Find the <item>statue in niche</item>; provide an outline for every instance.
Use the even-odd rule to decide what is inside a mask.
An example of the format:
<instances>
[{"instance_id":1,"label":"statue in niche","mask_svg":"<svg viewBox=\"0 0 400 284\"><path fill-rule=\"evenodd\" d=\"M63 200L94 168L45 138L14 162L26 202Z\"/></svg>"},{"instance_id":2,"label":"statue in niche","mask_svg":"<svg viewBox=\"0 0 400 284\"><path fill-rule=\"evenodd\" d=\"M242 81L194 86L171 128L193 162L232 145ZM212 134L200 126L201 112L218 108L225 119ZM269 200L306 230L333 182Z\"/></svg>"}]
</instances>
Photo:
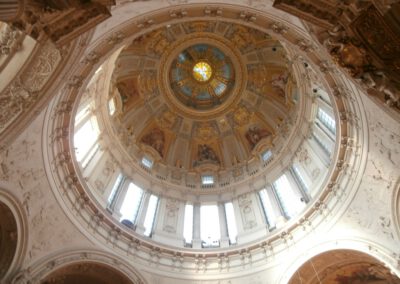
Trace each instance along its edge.
<instances>
[{"instance_id":1,"label":"statue in niche","mask_svg":"<svg viewBox=\"0 0 400 284\"><path fill-rule=\"evenodd\" d=\"M162 157L163 157L163 153L165 141L165 136L162 130L158 129L159 128L154 128L153 130L142 138L141 142L151 147L157 151L160 155Z\"/></svg>"},{"instance_id":2,"label":"statue in niche","mask_svg":"<svg viewBox=\"0 0 400 284\"><path fill-rule=\"evenodd\" d=\"M262 139L272 134L267 130L265 129L260 129L259 127L255 126L254 127L250 127L248 131L246 133L246 138L248 141L252 149L253 149L258 142Z\"/></svg>"},{"instance_id":3,"label":"statue in niche","mask_svg":"<svg viewBox=\"0 0 400 284\"><path fill-rule=\"evenodd\" d=\"M198 147L198 161L202 162L205 161L210 161L214 162L219 163L219 160L213 149L209 146L205 144L200 144Z\"/></svg>"},{"instance_id":4,"label":"statue in niche","mask_svg":"<svg viewBox=\"0 0 400 284\"><path fill-rule=\"evenodd\" d=\"M285 72L280 74L272 76L272 78L270 81L271 85L276 92L277 90L278 95L282 97L285 97L285 90L287 82L289 77L287 72Z\"/></svg>"}]
</instances>

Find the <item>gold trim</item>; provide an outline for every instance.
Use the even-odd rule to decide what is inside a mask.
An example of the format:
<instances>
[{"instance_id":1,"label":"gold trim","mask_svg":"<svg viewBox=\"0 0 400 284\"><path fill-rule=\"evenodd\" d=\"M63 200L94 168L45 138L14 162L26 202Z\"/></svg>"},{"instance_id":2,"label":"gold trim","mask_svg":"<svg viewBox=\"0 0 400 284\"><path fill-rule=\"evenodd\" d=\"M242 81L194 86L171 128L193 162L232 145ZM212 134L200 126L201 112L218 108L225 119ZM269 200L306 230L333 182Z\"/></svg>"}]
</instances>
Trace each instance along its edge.
<instances>
[{"instance_id":1,"label":"gold trim","mask_svg":"<svg viewBox=\"0 0 400 284\"><path fill-rule=\"evenodd\" d=\"M206 32L191 33L172 44L168 48L164 53L160 61L160 66L158 74L158 80L160 83L160 91L165 97L166 102L172 110L188 118L196 120L208 120L213 119L224 114L232 107L236 106L245 90L247 78L247 71L246 66L239 50L229 46L233 46L231 42L222 36ZM234 73L232 92L226 100L220 105L208 110L197 110L187 106L180 102L170 85L170 78L169 76L172 62L183 50L195 44L207 44L219 48L231 60Z\"/></svg>"}]
</instances>

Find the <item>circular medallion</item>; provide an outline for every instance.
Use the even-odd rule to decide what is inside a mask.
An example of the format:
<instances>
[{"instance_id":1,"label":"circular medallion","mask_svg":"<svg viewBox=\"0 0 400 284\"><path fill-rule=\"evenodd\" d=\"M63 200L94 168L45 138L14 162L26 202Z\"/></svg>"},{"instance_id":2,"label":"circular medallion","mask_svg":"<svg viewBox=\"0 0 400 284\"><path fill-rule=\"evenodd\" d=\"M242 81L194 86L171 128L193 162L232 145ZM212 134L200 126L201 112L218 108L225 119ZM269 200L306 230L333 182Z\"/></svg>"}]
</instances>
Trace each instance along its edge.
<instances>
[{"instance_id":1,"label":"circular medallion","mask_svg":"<svg viewBox=\"0 0 400 284\"><path fill-rule=\"evenodd\" d=\"M192 45L181 51L175 58L172 63L170 71L170 86L176 98L184 105L195 110L210 110L221 105L231 94L234 83L234 69L230 59L219 47L204 43Z\"/></svg>"},{"instance_id":2,"label":"circular medallion","mask_svg":"<svg viewBox=\"0 0 400 284\"><path fill-rule=\"evenodd\" d=\"M160 90L170 108L175 112L179 113L184 117L199 120L209 120L219 116L238 104L246 86L247 74L247 69L239 50L232 46L232 42L222 36L211 33L203 32L193 34L189 34L172 43L163 54L160 63L160 68L158 74L158 79L160 83Z\"/></svg>"}]
</instances>

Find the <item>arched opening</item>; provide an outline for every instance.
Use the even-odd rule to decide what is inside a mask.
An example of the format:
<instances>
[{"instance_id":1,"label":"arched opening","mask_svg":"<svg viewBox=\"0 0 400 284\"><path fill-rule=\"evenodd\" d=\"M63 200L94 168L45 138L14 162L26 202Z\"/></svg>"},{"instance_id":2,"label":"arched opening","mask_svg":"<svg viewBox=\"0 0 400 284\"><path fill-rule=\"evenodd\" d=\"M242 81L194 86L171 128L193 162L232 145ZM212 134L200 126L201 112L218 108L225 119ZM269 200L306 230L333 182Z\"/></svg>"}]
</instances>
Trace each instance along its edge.
<instances>
[{"instance_id":1,"label":"arched opening","mask_svg":"<svg viewBox=\"0 0 400 284\"><path fill-rule=\"evenodd\" d=\"M334 250L322 253L313 257L304 263L293 275L288 283L292 284L309 283L307 284L320 283L345 284L350 283L393 284L400 283L400 279L386 266L380 261L373 257L367 254L353 250Z\"/></svg>"},{"instance_id":2,"label":"arched opening","mask_svg":"<svg viewBox=\"0 0 400 284\"><path fill-rule=\"evenodd\" d=\"M393 193L392 204L392 211L394 223L394 227L397 233L398 237L400 237L400 179L397 184L396 188Z\"/></svg>"},{"instance_id":3,"label":"arched opening","mask_svg":"<svg viewBox=\"0 0 400 284\"><path fill-rule=\"evenodd\" d=\"M17 231L17 223L11 210L7 205L0 201L0 263L0 279L4 278L12 263L14 256L16 252L18 236Z\"/></svg>"},{"instance_id":4,"label":"arched opening","mask_svg":"<svg viewBox=\"0 0 400 284\"><path fill-rule=\"evenodd\" d=\"M113 283L130 284L134 283L126 276L119 271L104 264L88 262L83 263L76 263L65 266L60 268L56 270L46 277L40 282L43 284L58 283L71 284L75 283L98 284L111 284Z\"/></svg>"}]
</instances>

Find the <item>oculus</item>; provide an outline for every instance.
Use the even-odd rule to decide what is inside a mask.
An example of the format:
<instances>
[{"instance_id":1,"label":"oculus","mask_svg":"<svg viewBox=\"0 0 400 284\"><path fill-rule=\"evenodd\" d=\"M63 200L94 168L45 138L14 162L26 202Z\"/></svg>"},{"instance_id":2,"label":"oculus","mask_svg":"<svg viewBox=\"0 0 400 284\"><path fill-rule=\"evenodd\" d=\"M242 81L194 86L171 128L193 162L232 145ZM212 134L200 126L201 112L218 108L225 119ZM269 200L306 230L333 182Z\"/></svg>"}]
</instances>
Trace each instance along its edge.
<instances>
[{"instance_id":1,"label":"oculus","mask_svg":"<svg viewBox=\"0 0 400 284\"><path fill-rule=\"evenodd\" d=\"M214 46L207 44L196 44L186 48L179 53L172 63L170 71L170 85L175 97L184 105L197 110L209 110L222 104L231 93L234 85L234 69L230 58L220 49Z\"/></svg>"},{"instance_id":2,"label":"oculus","mask_svg":"<svg viewBox=\"0 0 400 284\"><path fill-rule=\"evenodd\" d=\"M193 68L193 75L196 80L200 82L205 82L209 80L212 74L212 70L211 66L207 63L203 61L199 61L201 62L196 63Z\"/></svg>"}]
</instances>

